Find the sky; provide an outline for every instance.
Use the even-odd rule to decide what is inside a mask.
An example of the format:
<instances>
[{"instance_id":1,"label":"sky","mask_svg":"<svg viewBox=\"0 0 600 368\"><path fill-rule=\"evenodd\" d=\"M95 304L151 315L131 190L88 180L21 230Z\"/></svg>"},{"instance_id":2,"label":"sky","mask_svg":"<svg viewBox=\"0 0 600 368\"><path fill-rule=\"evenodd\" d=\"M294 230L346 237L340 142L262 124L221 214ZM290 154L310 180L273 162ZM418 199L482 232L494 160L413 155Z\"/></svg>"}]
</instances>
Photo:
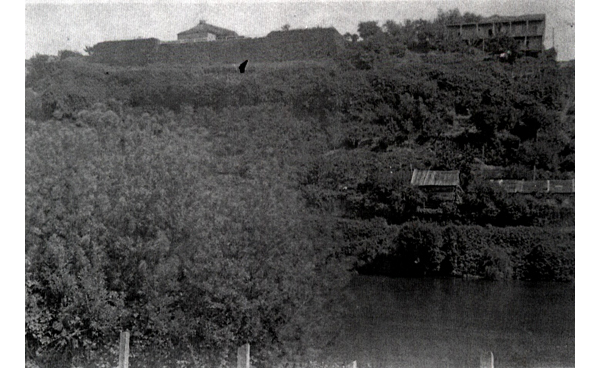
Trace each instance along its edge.
<instances>
[{"instance_id":1,"label":"sky","mask_svg":"<svg viewBox=\"0 0 600 368\"><path fill-rule=\"evenodd\" d=\"M411 0L387 1L320 1L270 0L257 2L211 1L182 2L178 1L126 1L101 3L97 0L93 3L80 1L35 3L26 1L25 12L25 57L29 58L37 53L55 55L61 50L83 51L85 47L104 41L154 37L164 41L175 40L177 33L194 27L201 18L211 24L233 30L246 37L262 37L288 23L292 28L321 27L333 26L342 34L347 32L356 33L358 22L375 20L382 24L389 19L399 22L409 19L434 19L439 9L448 10L458 8L462 13L471 12L485 16L498 15L517 15L530 13L545 13L547 18L545 44L547 48L552 47L552 29L559 60L569 60L575 58L575 0Z\"/></svg>"}]
</instances>

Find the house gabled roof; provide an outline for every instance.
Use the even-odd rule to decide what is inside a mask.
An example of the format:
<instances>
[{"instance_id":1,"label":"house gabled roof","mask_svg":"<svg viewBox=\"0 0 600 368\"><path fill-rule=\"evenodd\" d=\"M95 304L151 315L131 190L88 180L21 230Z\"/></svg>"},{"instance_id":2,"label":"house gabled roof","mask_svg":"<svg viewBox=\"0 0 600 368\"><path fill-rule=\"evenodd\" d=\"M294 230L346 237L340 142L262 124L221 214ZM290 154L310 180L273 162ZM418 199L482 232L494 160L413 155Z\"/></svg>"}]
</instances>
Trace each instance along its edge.
<instances>
[{"instance_id":1,"label":"house gabled roof","mask_svg":"<svg viewBox=\"0 0 600 368\"><path fill-rule=\"evenodd\" d=\"M204 21L200 21L198 25L188 30L178 33L178 35L184 35L198 33L210 33L214 34L218 36L237 36L236 32L223 28L208 24Z\"/></svg>"},{"instance_id":2,"label":"house gabled roof","mask_svg":"<svg viewBox=\"0 0 600 368\"><path fill-rule=\"evenodd\" d=\"M412 174L411 185L418 186L460 186L460 179L459 177L460 171L457 170L453 171L444 171L422 170L415 169Z\"/></svg>"}]
</instances>

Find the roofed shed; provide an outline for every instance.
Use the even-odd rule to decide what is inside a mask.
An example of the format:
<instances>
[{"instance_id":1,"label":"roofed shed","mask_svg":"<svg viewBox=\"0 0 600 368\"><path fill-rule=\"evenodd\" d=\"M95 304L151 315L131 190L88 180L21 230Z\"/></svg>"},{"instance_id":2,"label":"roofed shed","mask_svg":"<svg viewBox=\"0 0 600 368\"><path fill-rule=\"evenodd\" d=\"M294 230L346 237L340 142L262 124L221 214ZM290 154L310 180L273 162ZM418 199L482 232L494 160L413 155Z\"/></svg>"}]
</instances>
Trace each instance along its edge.
<instances>
[{"instance_id":1,"label":"roofed shed","mask_svg":"<svg viewBox=\"0 0 600 368\"><path fill-rule=\"evenodd\" d=\"M460 186L459 171L443 171L421 170L415 169L412 174L411 181L411 185L422 187L440 187L448 186L453 187Z\"/></svg>"},{"instance_id":2,"label":"roofed shed","mask_svg":"<svg viewBox=\"0 0 600 368\"><path fill-rule=\"evenodd\" d=\"M458 192L462 192L460 185L460 171L444 171L422 170L415 169L412 174L411 181L411 185L415 186L429 194L430 199L445 201L455 201L459 200Z\"/></svg>"}]
</instances>

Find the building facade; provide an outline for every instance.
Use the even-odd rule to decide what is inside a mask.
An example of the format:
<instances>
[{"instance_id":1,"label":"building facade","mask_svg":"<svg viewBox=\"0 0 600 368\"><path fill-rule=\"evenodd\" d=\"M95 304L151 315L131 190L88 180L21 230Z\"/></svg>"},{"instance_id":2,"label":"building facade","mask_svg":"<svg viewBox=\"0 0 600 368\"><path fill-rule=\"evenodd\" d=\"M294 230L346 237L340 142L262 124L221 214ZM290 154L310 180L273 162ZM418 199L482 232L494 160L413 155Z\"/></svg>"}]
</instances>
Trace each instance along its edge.
<instances>
[{"instance_id":1,"label":"building facade","mask_svg":"<svg viewBox=\"0 0 600 368\"><path fill-rule=\"evenodd\" d=\"M504 35L512 38L518 42L519 51L532 52L536 53L544 50L545 24L545 14L531 14L527 15L508 17L494 16L482 19L478 22L452 24L446 25L450 37L457 37L472 45L481 45L485 51L485 46L486 40Z\"/></svg>"},{"instance_id":2,"label":"building facade","mask_svg":"<svg viewBox=\"0 0 600 368\"><path fill-rule=\"evenodd\" d=\"M177 34L177 38L179 42L192 42L211 41L231 39L240 38L236 32L219 27L211 25L207 23L203 20L201 20L198 25L188 30L181 32Z\"/></svg>"}]
</instances>

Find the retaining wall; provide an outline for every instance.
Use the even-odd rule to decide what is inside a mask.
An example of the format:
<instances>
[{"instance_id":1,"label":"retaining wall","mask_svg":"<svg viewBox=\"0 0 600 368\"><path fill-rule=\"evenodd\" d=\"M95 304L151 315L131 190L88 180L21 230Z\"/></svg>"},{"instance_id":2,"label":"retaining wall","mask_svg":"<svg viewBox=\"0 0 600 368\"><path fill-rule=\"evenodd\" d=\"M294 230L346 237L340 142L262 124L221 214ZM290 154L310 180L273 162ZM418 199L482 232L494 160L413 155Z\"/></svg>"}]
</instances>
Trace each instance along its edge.
<instances>
[{"instance_id":1,"label":"retaining wall","mask_svg":"<svg viewBox=\"0 0 600 368\"><path fill-rule=\"evenodd\" d=\"M135 40L102 42L94 46L92 61L116 65L145 65L151 63L172 63L183 64L198 63L203 64L240 63L246 59L256 62L276 62L294 60L306 60L325 59L335 57L344 47L343 37L333 28L318 28L305 30L276 31L269 33L265 38L225 40L221 41L184 43L172 42L161 42L156 38Z\"/></svg>"},{"instance_id":2,"label":"retaining wall","mask_svg":"<svg viewBox=\"0 0 600 368\"><path fill-rule=\"evenodd\" d=\"M108 41L99 43L94 45L91 60L94 62L115 65L146 65L152 61L160 45L160 40L153 38L143 39L116 41Z\"/></svg>"}]
</instances>

